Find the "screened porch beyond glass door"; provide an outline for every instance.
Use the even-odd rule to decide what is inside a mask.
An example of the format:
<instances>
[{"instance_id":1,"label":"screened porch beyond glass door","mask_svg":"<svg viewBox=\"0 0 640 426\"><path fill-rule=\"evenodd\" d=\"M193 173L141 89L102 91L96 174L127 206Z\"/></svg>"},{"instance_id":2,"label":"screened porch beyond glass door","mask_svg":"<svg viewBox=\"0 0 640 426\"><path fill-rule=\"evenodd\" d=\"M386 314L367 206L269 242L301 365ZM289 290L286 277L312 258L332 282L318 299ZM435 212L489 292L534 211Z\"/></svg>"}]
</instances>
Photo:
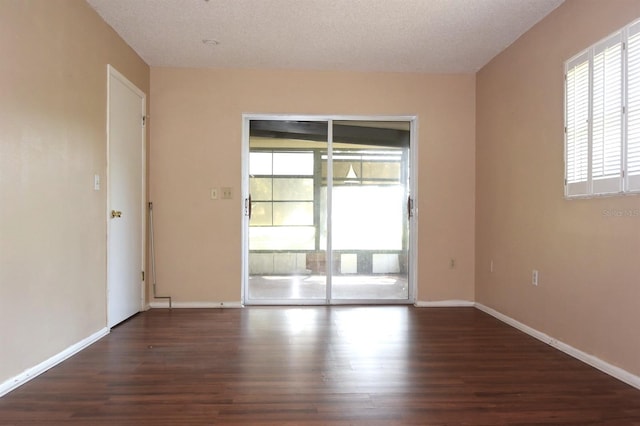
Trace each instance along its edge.
<instances>
[{"instance_id":1,"label":"screened porch beyond glass door","mask_svg":"<svg viewBox=\"0 0 640 426\"><path fill-rule=\"evenodd\" d=\"M327 141L264 137L252 135L250 139L249 178L251 201L251 216L249 224L249 241L247 303L325 303L326 299L347 301L408 300L408 226L406 205L408 174L408 147L381 147L337 142L333 144L331 185L332 193L331 263L327 257L328 236L327 219L328 164L329 154ZM330 277L327 281L329 263L333 265ZM328 280L331 284L330 293L327 289Z\"/></svg>"}]
</instances>

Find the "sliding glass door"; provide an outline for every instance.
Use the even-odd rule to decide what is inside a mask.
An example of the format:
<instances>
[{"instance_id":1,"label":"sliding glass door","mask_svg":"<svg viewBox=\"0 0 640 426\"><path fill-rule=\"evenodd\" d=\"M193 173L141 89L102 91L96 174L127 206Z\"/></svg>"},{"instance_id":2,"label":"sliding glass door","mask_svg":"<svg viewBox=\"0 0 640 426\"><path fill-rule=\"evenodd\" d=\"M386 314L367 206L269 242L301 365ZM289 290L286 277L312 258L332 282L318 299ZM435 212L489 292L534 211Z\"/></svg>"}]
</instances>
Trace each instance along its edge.
<instances>
[{"instance_id":1,"label":"sliding glass door","mask_svg":"<svg viewBox=\"0 0 640 426\"><path fill-rule=\"evenodd\" d=\"M250 133L248 162L249 182L249 193L247 197L248 233L248 281L245 290L245 303L262 302L324 303L326 296L327 276L323 261L327 252L326 241L321 242L319 229L321 197L319 182L320 157L319 153L327 150L327 122L288 122L253 120L249 124Z\"/></svg>"},{"instance_id":2,"label":"sliding glass door","mask_svg":"<svg viewBox=\"0 0 640 426\"><path fill-rule=\"evenodd\" d=\"M245 117L245 190L245 277L243 287L244 304L400 303L413 302L410 280L411 217L412 209L410 177L411 149L411 120L314 120L268 119Z\"/></svg>"}]
</instances>

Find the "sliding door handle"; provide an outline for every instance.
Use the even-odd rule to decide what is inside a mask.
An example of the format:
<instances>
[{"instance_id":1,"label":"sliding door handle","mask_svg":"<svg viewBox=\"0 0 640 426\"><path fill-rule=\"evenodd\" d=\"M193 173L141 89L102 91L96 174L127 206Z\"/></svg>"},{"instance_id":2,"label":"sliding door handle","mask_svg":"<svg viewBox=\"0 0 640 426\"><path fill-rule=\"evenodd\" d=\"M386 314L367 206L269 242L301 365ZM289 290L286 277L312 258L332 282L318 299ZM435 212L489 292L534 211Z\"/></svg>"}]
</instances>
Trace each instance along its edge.
<instances>
[{"instance_id":1,"label":"sliding door handle","mask_svg":"<svg viewBox=\"0 0 640 426\"><path fill-rule=\"evenodd\" d=\"M249 220L251 220L252 212L252 206L251 195L249 195L248 198L245 199L245 215L248 216Z\"/></svg>"}]
</instances>

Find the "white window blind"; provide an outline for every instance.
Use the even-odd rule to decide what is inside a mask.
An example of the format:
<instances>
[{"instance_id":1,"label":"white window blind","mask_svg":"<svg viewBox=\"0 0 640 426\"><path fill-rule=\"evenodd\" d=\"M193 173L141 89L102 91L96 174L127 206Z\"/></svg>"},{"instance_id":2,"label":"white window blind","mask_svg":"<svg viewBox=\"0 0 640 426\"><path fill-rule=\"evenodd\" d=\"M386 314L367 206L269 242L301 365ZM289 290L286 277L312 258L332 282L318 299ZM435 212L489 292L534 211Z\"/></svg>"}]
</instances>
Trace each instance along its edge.
<instances>
[{"instance_id":1,"label":"white window blind","mask_svg":"<svg viewBox=\"0 0 640 426\"><path fill-rule=\"evenodd\" d=\"M627 108L626 157L626 189L630 191L636 191L640 190L640 22L629 27L627 46Z\"/></svg>"},{"instance_id":2,"label":"white window blind","mask_svg":"<svg viewBox=\"0 0 640 426\"><path fill-rule=\"evenodd\" d=\"M566 168L567 195L583 195L587 194L589 163L589 125L588 121L589 109L589 78L590 70L588 54L585 53L568 64L568 68L566 80Z\"/></svg>"},{"instance_id":3,"label":"white window blind","mask_svg":"<svg viewBox=\"0 0 640 426\"><path fill-rule=\"evenodd\" d=\"M621 191L622 147L622 46L621 35L617 34L595 47L593 61L592 130L592 148L591 163L593 192L599 194L617 192Z\"/></svg>"},{"instance_id":4,"label":"white window blind","mask_svg":"<svg viewBox=\"0 0 640 426\"><path fill-rule=\"evenodd\" d=\"M566 80L565 95L565 193L567 197L609 194L640 191L640 21L626 27L587 49L565 63Z\"/></svg>"}]
</instances>

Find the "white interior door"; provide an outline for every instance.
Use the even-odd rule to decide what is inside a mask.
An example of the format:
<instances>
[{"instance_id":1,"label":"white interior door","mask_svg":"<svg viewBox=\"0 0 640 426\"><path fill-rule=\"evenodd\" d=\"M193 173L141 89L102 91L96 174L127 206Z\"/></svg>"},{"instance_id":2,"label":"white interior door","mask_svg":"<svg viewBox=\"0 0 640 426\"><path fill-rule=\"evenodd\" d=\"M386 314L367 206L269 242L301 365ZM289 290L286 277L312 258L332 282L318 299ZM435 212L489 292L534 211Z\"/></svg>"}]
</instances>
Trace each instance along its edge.
<instances>
[{"instance_id":1,"label":"white interior door","mask_svg":"<svg viewBox=\"0 0 640 426\"><path fill-rule=\"evenodd\" d=\"M108 326L112 327L140 311L142 307L143 285L144 240L145 236L144 219L144 201L145 139L143 118L145 114L145 94L109 65L108 74L108 244L107 250Z\"/></svg>"}]
</instances>

